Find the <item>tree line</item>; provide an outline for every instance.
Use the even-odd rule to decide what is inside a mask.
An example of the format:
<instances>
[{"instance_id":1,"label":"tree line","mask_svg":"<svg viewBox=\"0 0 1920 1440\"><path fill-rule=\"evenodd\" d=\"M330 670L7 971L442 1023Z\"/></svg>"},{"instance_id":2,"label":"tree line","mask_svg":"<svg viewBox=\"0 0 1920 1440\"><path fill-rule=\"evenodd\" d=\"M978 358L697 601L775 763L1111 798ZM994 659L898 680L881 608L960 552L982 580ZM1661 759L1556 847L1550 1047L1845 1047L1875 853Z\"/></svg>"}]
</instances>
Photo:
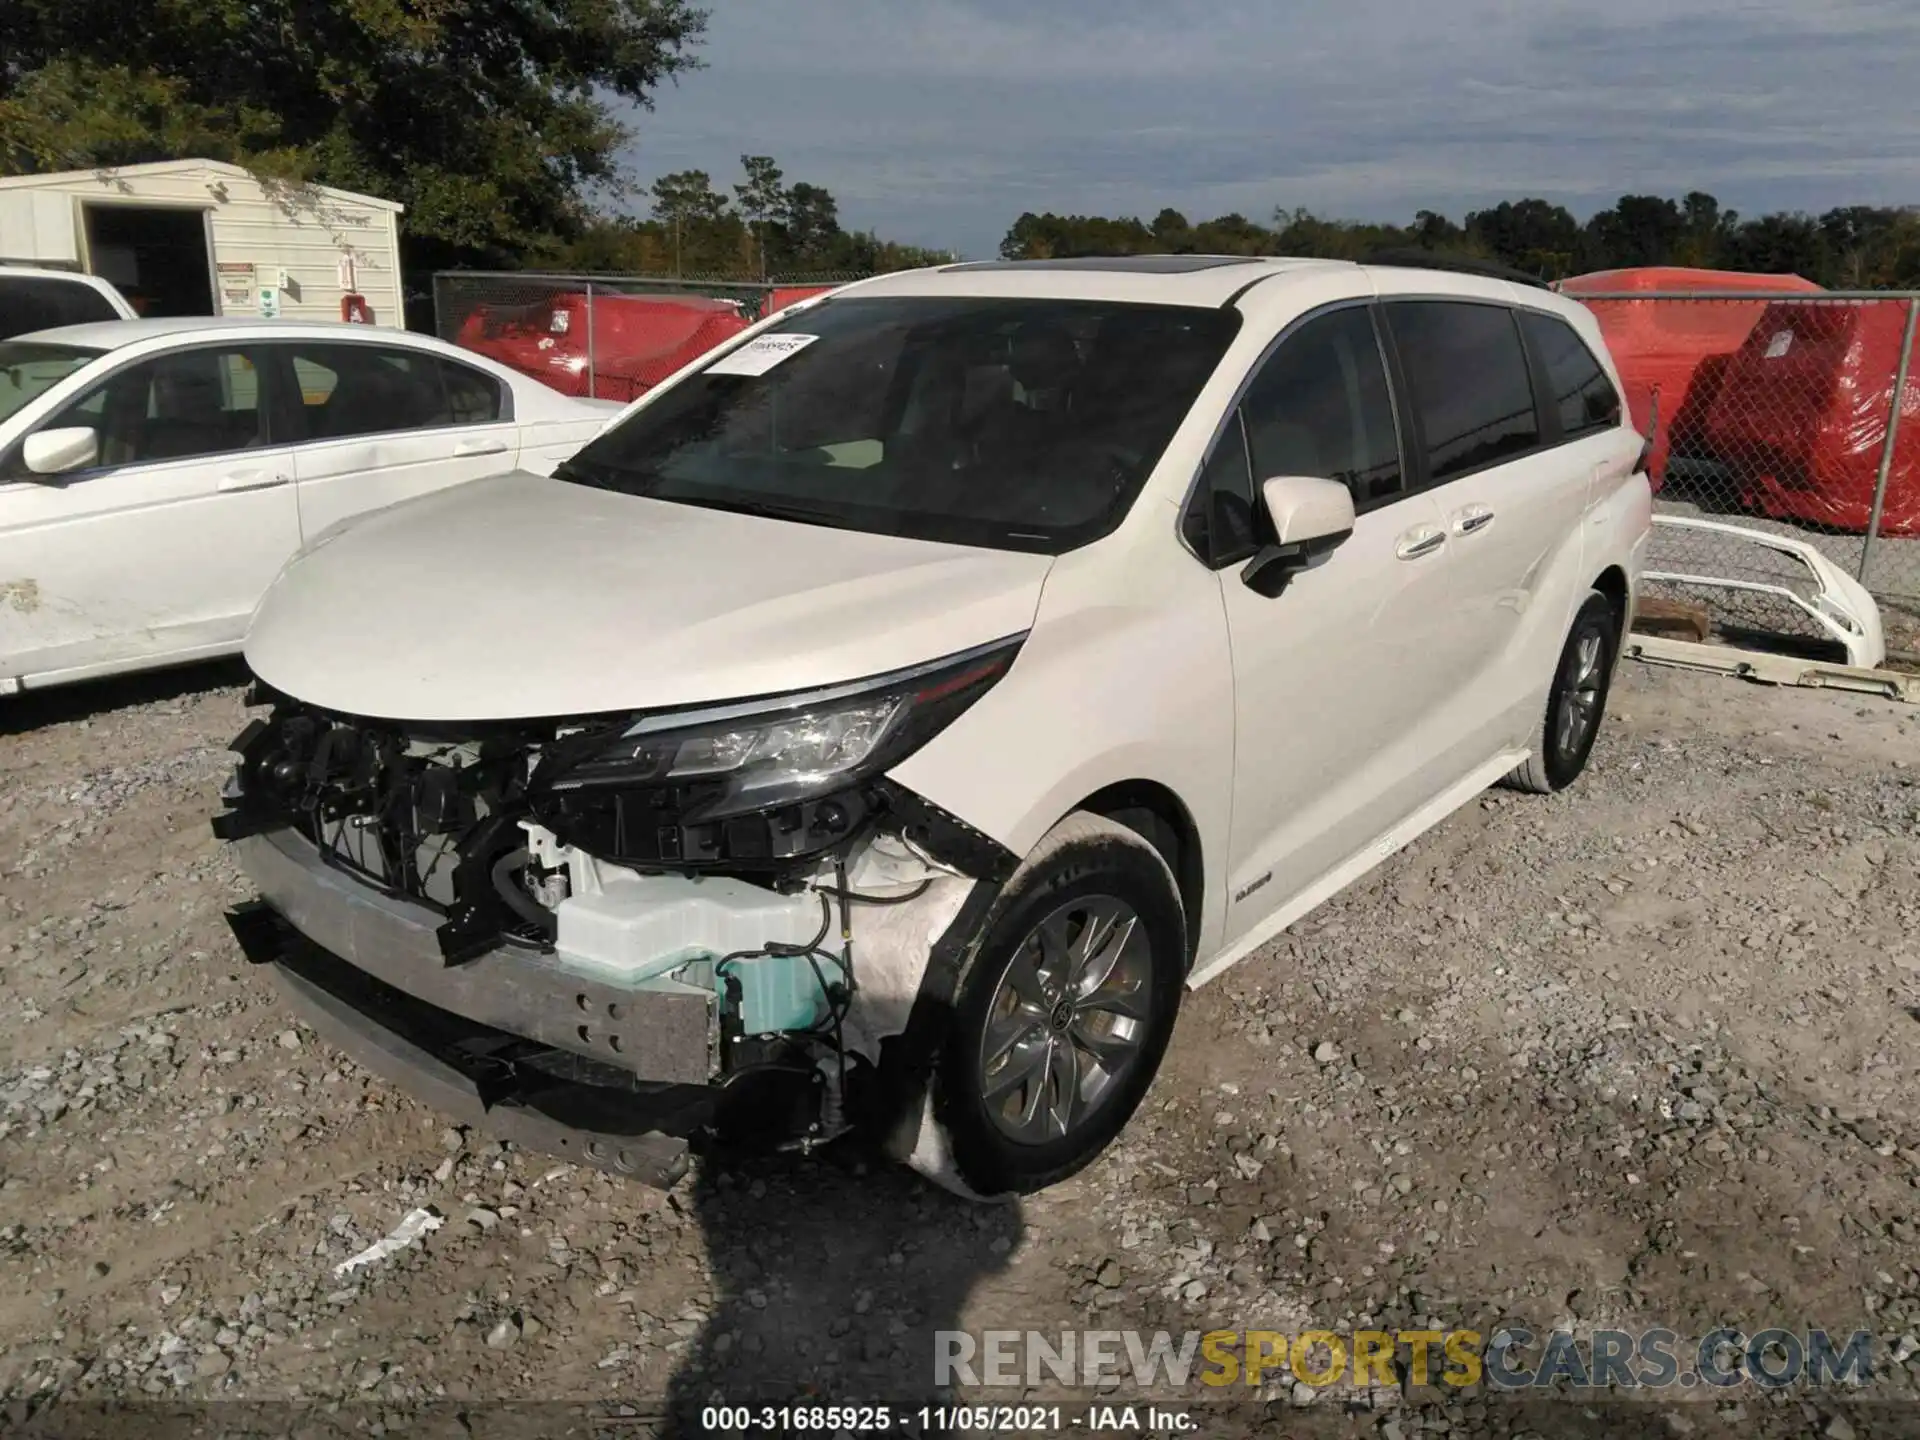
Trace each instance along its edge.
<instances>
[{"instance_id":1,"label":"tree line","mask_svg":"<svg viewBox=\"0 0 1920 1440\"><path fill-rule=\"evenodd\" d=\"M646 216L596 217L560 249L555 261L564 268L592 271L699 277L795 277L874 273L950 261L954 254L883 240L872 232L843 229L836 199L826 188L803 181L789 183L773 157L744 154L740 159L742 179L722 192L709 172L691 169L662 176L645 189L651 212Z\"/></svg>"},{"instance_id":2,"label":"tree line","mask_svg":"<svg viewBox=\"0 0 1920 1440\"><path fill-rule=\"evenodd\" d=\"M1678 265L1761 273L1793 273L1831 288L1920 288L1920 207L1841 206L1819 215L1785 211L1746 218L1703 191L1680 198L1628 194L1582 223L1566 207L1533 197L1468 212L1461 223L1424 209L1405 225L1327 219L1303 209L1277 209L1266 225L1235 213L1195 223L1175 209L1163 209L1149 222L1138 218L1024 213L1013 223L999 247L1002 258L1023 259L1142 253L1273 254L1356 260L1381 250L1419 248L1480 256L1552 281L1591 271L1651 265Z\"/></svg>"}]
</instances>

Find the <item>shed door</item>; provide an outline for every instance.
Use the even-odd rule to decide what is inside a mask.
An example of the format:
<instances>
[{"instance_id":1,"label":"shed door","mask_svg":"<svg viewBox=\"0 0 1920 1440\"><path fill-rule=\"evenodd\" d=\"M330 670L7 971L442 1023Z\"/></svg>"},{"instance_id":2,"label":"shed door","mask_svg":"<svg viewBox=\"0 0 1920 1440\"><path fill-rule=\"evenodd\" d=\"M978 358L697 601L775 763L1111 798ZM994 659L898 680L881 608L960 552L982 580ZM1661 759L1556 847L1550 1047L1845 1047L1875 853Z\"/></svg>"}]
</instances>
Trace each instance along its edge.
<instances>
[{"instance_id":1,"label":"shed door","mask_svg":"<svg viewBox=\"0 0 1920 1440\"><path fill-rule=\"evenodd\" d=\"M215 315L206 212L204 208L157 207L111 204L88 204L85 211L90 270L116 285L142 317L198 317Z\"/></svg>"}]
</instances>

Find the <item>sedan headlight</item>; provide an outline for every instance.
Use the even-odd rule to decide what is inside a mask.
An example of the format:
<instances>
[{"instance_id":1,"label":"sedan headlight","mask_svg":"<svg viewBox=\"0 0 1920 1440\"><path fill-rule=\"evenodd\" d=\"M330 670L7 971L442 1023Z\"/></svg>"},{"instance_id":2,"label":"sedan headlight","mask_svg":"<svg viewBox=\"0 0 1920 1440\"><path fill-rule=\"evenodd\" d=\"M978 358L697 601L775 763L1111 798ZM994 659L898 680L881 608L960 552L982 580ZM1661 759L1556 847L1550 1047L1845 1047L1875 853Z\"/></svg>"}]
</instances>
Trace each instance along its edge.
<instances>
[{"instance_id":1,"label":"sedan headlight","mask_svg":"<svg viewBox=\"0 0 1920 1440\"><path fill-rule=\"evenodd\" d=\"M790 805L836 791L888 769L930 739L986 692L1008 670L1024 636L1017 636L932 663L844 685L721 707L640 716L611 738L601 731L581 748L563 743L549 771L535 782L558 795L602 788L697 788L703 794L684 812L683 820L713 820Z\"/></svg>"}]
</instances>

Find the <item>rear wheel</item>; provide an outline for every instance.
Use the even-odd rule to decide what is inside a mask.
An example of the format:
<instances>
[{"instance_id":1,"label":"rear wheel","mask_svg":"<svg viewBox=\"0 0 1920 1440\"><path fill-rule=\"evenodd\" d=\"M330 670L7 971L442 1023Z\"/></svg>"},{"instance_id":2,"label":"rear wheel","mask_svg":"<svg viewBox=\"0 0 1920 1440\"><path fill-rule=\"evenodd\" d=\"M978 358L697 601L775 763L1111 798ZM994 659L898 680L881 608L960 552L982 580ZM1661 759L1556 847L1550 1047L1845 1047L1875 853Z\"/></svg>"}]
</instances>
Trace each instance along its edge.
<instances>
[{"instance_id":1,"label":"rear wheel","mask_svg":"<svg viewBox=\"0 0 1920 1440\"><path fill-rule=\"evenodd\" d=\"M1552 793L1568 786L1584 771L1603 717L1619 643L1620 621L1610 600L1599 591L1591 591L1577 613L1560 656L1528 760L1506 777L1510 787L1534 793Z\"/></svg>"},{"instance_id":2,"label":"rear wheel","mask_svg":"<svg viewBox=\"0 0 1920 1440\"><path fill-rule=\"evenodd\" d=\"M1126 1124L1154 1077L1172 1032L1184 978L1186 924L1173 878L1159 853L1133 831L1097 816L1076 812L1042 841L1034 867L1010 883L1008 897L959 980L952 1031L939 1065L934 1113L948 1135L959 1176L979 1195L1029 1193L1068 1177L1093 1160Z\"/></svg>"}]
</instances>

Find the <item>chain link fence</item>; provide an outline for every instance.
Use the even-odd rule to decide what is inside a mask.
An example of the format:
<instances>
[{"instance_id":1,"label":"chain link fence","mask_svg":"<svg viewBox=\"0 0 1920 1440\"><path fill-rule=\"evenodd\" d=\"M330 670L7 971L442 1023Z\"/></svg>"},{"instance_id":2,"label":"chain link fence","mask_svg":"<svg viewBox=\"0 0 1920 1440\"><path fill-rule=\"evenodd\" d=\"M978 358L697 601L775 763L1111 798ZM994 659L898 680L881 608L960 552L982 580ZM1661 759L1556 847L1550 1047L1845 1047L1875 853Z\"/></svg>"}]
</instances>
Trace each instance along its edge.
<instances>
[{"instance_id":1,"label":"chain link fence","mask_svg":"<svg viewBox=\"0 0 1920 1440\"><path fill-rule=\"evenodd\" d=\"M635 398L693 359L772 312L859 277L853 274L782 277L761 281L696 277L662 278L552 273L453 271L434 275L434 328L440 338L487 355L570 395L624 402Z\"/></svg>"},{"instance_id":2,"label":"chain link fence","mask_svg":"<svg viewBox=\"0 0 1920 1440\"><path fill-rule=\"evenodd\" d=\"M1622 375L1634 423L1645 432L1658 416L1658 434L1650 465L1658 513L1710 522L1701 526L1656 525L1648 570L1718 582L1652 581L1648 589L1705 612L1722 638L1825 656L1831 649L1831 632L1819 622L1821 581L1809 562L1784 549L1750 543L1724 526L1760 530L1809 546L1871 593L1881 613L1890 662L1909 665L1920 659L1920 379L1911 366L1920 293L1777 291L1578 293L1596 313Z\"/></svg>"}]
</instances>

